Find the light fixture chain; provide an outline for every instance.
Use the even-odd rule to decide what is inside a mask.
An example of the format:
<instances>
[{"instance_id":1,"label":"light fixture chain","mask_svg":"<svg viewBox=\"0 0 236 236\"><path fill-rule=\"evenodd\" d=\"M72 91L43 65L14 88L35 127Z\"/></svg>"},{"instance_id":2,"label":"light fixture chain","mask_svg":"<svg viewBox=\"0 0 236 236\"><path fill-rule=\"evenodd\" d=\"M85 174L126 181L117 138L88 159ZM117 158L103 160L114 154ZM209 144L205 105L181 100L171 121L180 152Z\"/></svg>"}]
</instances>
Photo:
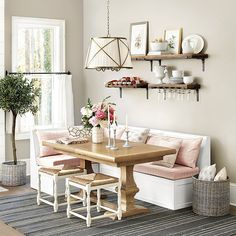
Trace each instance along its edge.
<instances>
[{"instance_id":1,"label":"light fixture chain","mask_svg":"<svg viewBox=\"0 0 236 236\"><path fill-rule=\"evenodd\" d=\"M107 0L107 37L110 37L110 21L109 23L110 19L110 2L111 1Z\"/></svg>"}]
</instances>

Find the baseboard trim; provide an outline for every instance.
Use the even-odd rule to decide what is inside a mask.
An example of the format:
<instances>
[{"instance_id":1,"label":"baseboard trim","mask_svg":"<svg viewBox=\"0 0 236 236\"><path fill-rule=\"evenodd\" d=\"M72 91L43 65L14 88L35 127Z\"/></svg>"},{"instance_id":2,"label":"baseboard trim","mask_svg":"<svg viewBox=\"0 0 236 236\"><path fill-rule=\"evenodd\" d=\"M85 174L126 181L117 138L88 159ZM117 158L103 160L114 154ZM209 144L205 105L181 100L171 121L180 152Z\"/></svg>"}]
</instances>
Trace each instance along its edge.
<instances>
[{"instance_id":1,"label":"baseboard trim","mask_svg":"<svg viewBox=\"0 0 236 236\"><path fill-rule=\"evenodd\" d=\"M230 204L235 207L236 207L236 183L230 183Z\"/></svg>"}]
</instances>

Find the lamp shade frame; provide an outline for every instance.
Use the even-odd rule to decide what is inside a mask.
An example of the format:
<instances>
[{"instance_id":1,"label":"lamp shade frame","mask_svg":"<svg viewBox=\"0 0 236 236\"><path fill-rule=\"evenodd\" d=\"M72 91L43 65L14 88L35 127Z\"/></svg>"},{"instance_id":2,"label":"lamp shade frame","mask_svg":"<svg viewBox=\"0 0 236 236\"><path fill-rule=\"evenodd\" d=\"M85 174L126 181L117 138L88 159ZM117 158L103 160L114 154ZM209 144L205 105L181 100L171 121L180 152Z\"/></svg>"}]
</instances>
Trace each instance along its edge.
<instances>
[{"instance_id":1,"label":"lamp shade frame","mask_svg":"<svg viewBox=\"0 0 236 236\"><path fill-rule=\"evenodd\" d=\"M124 37L93 37L90 41L90 45L88 51L86 59L85 69L95 69L99 71L103 71L107 70L118 71L121 69L131 69L133 68L131 60L131 56L130 51L128 45L128 40Z\"/></svg>"}]
</instances>

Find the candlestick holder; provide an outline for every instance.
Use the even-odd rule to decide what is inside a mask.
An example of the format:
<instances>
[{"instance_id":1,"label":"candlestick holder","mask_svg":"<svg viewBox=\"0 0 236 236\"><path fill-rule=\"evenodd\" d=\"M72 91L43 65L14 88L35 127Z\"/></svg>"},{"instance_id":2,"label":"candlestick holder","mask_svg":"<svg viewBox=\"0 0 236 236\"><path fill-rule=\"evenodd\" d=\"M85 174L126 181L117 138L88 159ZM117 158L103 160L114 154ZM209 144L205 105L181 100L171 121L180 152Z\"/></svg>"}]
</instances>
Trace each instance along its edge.
<instances>
[{"instance_id":1,"label":"candlestick holder","mask_svg":"<svg viewBox=\"0 0 236 236\"><path fill-rule=\"evenodd\" d=\"M125 130L126 134L126 140L124 145L122 146L125 148L130 148L131 147L129 143L129 130Z\"/></svg>"},{"instance_id":2,"label":"candlestick holder","mask_svg":"<svg viewBox=\"0 0 236 236\"><path fill-rule=\"evenodd\" d=\"M112 125L108 124L108 145L107 143L106 148L111 148L112 147L111 142L111 126Z\"/></svg>"},{"instance_id":3,"label":"candlestick holder","mask_svg":"<svg viewBox=\"0 0 236 236\"><path fill-rule=\"evenodd\" d=\"M116 128L113 129L114 134L113 139L113 143L110 149L113 150L117 150L118 148L116 145Z\"/></svg>"}]
</instances>

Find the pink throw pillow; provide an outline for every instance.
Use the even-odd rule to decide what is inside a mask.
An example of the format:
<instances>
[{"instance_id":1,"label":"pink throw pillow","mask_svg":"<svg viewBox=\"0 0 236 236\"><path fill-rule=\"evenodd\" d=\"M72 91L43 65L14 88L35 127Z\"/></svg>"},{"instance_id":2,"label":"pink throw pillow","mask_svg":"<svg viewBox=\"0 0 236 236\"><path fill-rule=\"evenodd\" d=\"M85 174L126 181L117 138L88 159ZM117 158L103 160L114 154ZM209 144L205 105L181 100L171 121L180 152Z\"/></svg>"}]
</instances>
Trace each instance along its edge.
<instances>
[{"instance_id":1,"label":"pink throw pillow","mask_svg":"<svg viewBox=\"0 0 236 236\"><path fill-rule=\"evenodd\" d=\"M68 137L68 132L67 130L43 131L37 131L36 133L39 141L40 147L40 157L50 156L55 155L61 154L61 153L57 151L52 148L45 146L42 145L42 142L48 140L54 140L65 137Z\"/></svg>"},{"instance_id":2,"label":"pink throw pillow","mask_svg":"<svg viewBox=\"0 0 236 236\"><path fill-rule=\"evenodd\" d=\"M152 162L152 164L157 165L164 166L169 168L173 168L177 157L178 152L182 143L182 139L175 138L162 136L152 136L148 139L147 144L166 147L171 148L177 149L175 154L167 155L163 157L163 160Z\"/></svg>"},{"instance_id":3,"label":"pink throw pillow","mask_svg":"<svg viewBox=\"0 0 236 236\"><path fill-rule=\"evenodd\" d=\"M189 167L194 168L196 167L196 163L199 156L201 144L202 142L202 138L198 138L194 139L183 139L183 141L178 154L177 156L176 163L177 164L183 165Z\"/></svg>"}]
</instances>

